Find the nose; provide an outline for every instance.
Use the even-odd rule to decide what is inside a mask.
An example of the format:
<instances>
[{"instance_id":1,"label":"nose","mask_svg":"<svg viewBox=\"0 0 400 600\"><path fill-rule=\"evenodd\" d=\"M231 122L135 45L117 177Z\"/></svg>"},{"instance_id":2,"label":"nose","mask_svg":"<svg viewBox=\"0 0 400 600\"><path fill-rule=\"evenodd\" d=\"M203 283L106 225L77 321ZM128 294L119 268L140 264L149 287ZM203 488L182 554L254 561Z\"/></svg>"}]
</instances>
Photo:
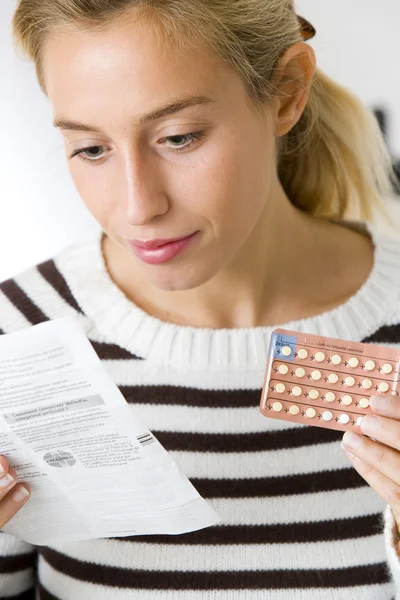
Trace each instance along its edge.
<instances>
[{"instance_id":1,"label":"nose","mask_svg":"<svg viewBox=\"0 0 400 600\"><path fill-rule=\"evenodd\" d=\"M136 227L146 225L156 218L167 213L169 209L169 203L168 198L162 184L162 178L161 173L151 156L147 157L136 154L134 156L130 155L125 162L125 175L124 179L126 183L122 187L121 191L123 198L122 204L124 212L124 219L131 225Z\"/></svg>"}]
</instances>

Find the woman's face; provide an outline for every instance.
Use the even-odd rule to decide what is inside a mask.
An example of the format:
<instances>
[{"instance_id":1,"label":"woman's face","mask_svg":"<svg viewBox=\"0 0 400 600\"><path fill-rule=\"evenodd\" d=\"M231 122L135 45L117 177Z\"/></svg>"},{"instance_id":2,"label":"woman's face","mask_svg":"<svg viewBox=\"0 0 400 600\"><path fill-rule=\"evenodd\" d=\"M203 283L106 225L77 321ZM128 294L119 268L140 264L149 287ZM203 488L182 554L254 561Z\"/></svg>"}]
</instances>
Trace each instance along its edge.
<instances>
[{"instance_id":1,"label":"woman's face","mask_svg":"<svg viewBox=\"0 0 400 600\"><path fill-rule=\"evenodd\" d=\"M268 200L276 186L273 125L269 117L262 118L255 113L240 78L211 55L200 49L180 54L169 48L162 52L156 40L156 29L152 32L140 22L131 22L112 27L104 33L57 32L47 39L44 55L44 72L47 91L57 120L86 124L89 128L61 126L70 172L79 194L87 207L113 242L123 249L132 275L138 270L153 286L166 290L191 289L208 281L222 270L227 269L254 245L256 239L266 235ZM186 243L161 247L157 250L133 249L129 241L143 242L182 238L193 235ZM164 110L150 118L145 116L182 100L188 104L183 110ZM73 154L86 148L91 149L70 159ZM198 102L187 102L191 98L203 98Z\"/></svg>"}]
</instances>

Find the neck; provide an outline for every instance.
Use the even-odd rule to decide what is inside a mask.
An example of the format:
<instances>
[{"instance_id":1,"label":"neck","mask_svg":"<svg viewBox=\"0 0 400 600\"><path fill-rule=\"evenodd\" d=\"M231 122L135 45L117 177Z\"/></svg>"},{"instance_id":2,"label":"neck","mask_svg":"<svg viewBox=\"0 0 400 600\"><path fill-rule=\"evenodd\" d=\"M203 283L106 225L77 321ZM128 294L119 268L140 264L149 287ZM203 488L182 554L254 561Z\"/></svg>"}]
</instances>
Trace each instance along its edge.
<instances>
[{"instance_id":1,"label":"neck","mask_svg":"<svg viewBox=\"0 0 400 600\"><path fill-rule=\"evenodd\" d=\"M211 329L256 327L281 324L293 320L314 316L340 305L357 292L369 275L373 264L373 247L369 238L331 222L306 215L294 207L281 189L239 255L222 271L205 284L190 290L169 292L151 287L135 268L131 258L124 249L116 244L106 236L103 241L103 251L110 276L130 300L149 314L167 322Z\"/></svg>"}]
</instances>

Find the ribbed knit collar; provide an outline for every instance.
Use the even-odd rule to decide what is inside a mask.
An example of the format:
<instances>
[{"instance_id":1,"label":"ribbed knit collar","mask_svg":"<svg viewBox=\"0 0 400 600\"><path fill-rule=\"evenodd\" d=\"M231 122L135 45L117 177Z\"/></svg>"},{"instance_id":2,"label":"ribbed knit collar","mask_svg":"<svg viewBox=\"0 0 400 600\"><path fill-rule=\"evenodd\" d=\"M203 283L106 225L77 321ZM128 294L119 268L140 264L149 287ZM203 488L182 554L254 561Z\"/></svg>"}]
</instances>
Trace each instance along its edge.
<instances>
[{"instance_id":1,"label":"ribbed knit collar","mask_svg":"<svg viewBox=\"0 0 400 600\"><path fill-rule=\"evenodd\" d=\"M94 321L97 329L106 342L116 344L135 355L164 365L179 368L222 370L265 370L271 332L278 327L356 341L361 341L389 322L399 305L400 295L400 237L387 234L369 223L361 224L341 222L354 228L363 228L369 232L375 247L373 268L366 282L349 300L336 308L313 317L264 327L237 329L209 329L171 324L149 315L130 301L110 277L105 264L101 246L102 230L87 242L68 247L55 258L55 263L65 278L76 300L85 314Z\"/></svg>"}]
</instances>

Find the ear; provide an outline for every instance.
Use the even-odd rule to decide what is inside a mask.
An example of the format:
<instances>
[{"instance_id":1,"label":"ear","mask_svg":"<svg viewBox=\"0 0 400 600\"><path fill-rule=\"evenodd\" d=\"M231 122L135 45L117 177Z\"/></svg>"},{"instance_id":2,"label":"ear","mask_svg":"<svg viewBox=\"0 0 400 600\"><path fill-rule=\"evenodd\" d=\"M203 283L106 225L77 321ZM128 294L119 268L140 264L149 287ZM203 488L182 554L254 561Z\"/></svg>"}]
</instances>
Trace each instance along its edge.
<instances>
[{"instance_id":1,"label":"ear","mask_svg":"<svg viewBox=\"0 0 400 600\"><path fill-rule=\"evenodd\" d=\"M314 50L307 44L302 41L291 46L282 56L279 60L275 69L273 85L277 95L275 98L274 127L274 136L280 137L288 133L298 122L305 108L309 95L311 85L316 68L316 58Z\"/></svg>"}]
</instances>

